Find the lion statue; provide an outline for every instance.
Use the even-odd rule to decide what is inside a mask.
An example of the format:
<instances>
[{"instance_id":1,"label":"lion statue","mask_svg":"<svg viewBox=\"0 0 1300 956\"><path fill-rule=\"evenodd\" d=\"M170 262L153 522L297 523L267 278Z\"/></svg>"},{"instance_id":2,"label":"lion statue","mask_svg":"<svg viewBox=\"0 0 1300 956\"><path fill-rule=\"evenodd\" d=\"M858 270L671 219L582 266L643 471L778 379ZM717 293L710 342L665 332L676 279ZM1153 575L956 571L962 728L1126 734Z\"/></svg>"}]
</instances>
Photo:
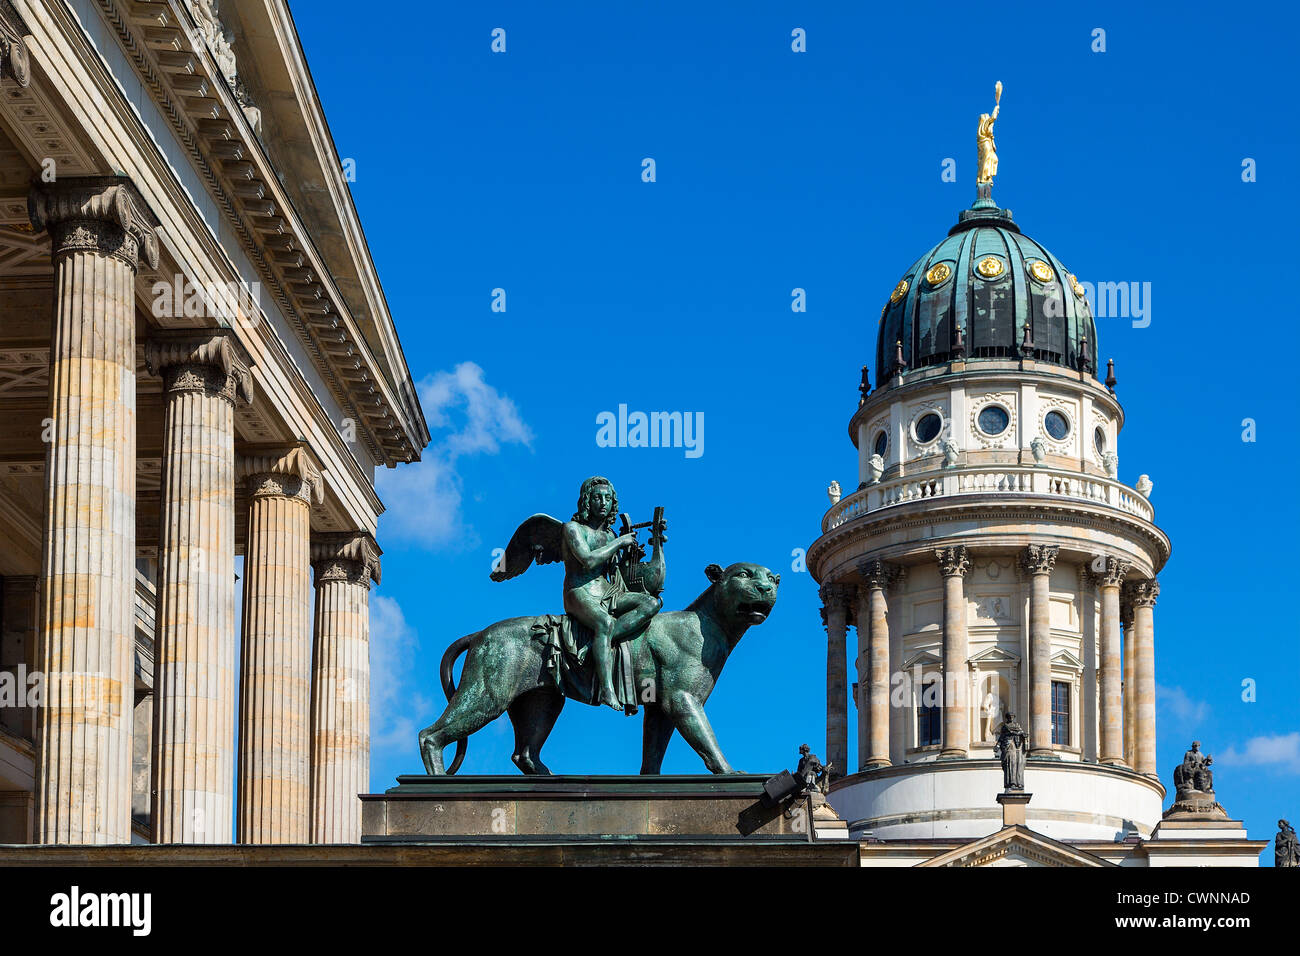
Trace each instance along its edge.
<instances>
[{"instance_id":1,"label":"lion statue","mask_svg":"<svg viewBox=\"0 0 1300 956\"><path fill-rule=\"evenodd\" d=\"M658 774L673 731L679 731L713 774L736 773L723 755L703 708L730 654L750 626L764 622L774 607L780 576L758 564L736 563L724 569L713 563L704 570L711 584L686 610L658 613L644 630L625 641L630 682L637 690L638 702L644 706L642 774ZM441 718L418 734L421 757L429 775L455 773L464 758L467 738L506 712L516 732L512 761L525 774L550 774L539 754L568 698L590 703L590 665L585 683L557 676L556 657L562 653L547 635L555 633L555 618L546 615L506 619L455 641L441 659L441 680L449 702ZM443 750L455 741L458 745L451 768L444 767ZM468 651L458 687L453 680L453 664Z\"/></svg>"}]
</instances>

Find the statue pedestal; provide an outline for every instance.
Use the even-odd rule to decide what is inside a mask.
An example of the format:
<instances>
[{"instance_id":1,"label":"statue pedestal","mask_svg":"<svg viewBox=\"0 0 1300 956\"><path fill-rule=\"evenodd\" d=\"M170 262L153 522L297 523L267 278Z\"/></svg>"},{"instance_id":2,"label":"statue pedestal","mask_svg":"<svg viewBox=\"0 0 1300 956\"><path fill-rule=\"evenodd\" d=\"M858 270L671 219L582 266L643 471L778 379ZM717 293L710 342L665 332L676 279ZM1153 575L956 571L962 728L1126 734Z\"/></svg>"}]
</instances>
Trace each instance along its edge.
<instances>
[{"instance_id":1,"label":"statue pedestal","mask_svg":"<svg viewBox=\"0 0 1300 956\"><path fill-rule=\"evenodd\" d=\"M1032 797L1032 793L1021 791L1004 791L997 794L996 799L1003 809L1003 826L1026 826L1027 815L1026 808Z\"/></svg>"},{"instance_id":2,"label":"statue pedestal","mask_svg":"<svg viewBox=\"0 0 1300 956\"><path fill-rule=\"evenodd\" d=\"M809 844L833 825L831 820L809 819L809 800L795 801L790 817L782 809L762 807L764 775L565 776L408 776L398 777L398 785L381 794L362 794L362 844L573 842L610 840Z\"/></svg>"}]
</instances>

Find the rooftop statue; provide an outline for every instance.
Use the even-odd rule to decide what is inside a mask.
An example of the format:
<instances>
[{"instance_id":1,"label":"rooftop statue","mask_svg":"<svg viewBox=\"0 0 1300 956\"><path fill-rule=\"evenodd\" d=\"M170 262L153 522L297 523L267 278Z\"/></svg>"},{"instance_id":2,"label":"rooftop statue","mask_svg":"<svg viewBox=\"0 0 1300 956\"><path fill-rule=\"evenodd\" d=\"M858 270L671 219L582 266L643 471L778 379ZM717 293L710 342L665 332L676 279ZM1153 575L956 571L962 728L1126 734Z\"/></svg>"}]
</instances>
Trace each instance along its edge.
<instances>
[{"instance_id":1,"label":"rooftop statue","mask_svg":"<svg viewBox=\"0 0 1300 956\"><path fill-rule=\"evenodd\" d=\"M1200 741L1193 741L1191 747L1185 754L1182 764L1174 769L1174 780L1177 800L1183 800L1194 791L1213 795L1213 773L1211 769L1212 756L1200 752Z\"/></svg>"},{"instance_id":2,"label":"rooftop statue","mask_svg":"<svg viewBox=\"0 0 1300 956\"><path fill-rule=\"evenodd\" d=\"M749 626L764 622L774 606L780 576L757 564L710 565L704 570L710 586L683 611L659 613L665 576L663 508L656 508L654 520L633 526L625 513L619 533L612 530L619 515L617 495L610 481L597 475L582 483L577 510L568 523L538 513L518 527L491 579L499 582L521 574L534 563L564 562L563 613L506 619L453 642L441 658L440 678L449 703L441 718L418 734L421 756L428 774L455 773L464 759L466 738L506 712L515 728L514 764L526 774L550 774L538 755L568 698L595 706L606 704L630 715L645 704L642 774L658 774L673 730L679 731L713 773L734 773L722 754L703 707L729 655ZM637 538L637 529L650 528L650 561ZM450 769L444 766L443 749L453 741L459 744ZM463 652L467 655L458 686L453 679L453 665Z\"/></svg>"},{"instance_id":3,"label":"rooftop statue","mask_svg":"<svg viewBox=\"0 0 1300 956\"><path fill-rule=\"evenodd\" d=\"M1296 867L1300 866L1300 844L1297 840L1296 832L1284 818L1278 821L1279 831L1275 838L1275 867L1284 868Z\"/></svg>"},{"instance_id":4,"label":"rooftop statue","mask_svg":"<svg viewBox=\"0 0 1300 956\"><path fill-rule=\"evenodd\" d=\"M977 163L978 167L977 186L990 187L990 190L981 190L980 194L981 198L991 198L985 193L991 191L993 179L997 172L998 164L994 136L994 124L998 117L1002 90L1002 84L999 80L995 85L995 106L991 114L981 114L977 131Z\"/></svg>"},{"instance_id":5,"label":"rooftop statue","mask_svg":"<svg viewBox=\"0 0 1300 956\"><path fill-rule=\"evenodd\" d=\"M994 758L1000 759L1004 776L1004 791L1022 791L1024 787L1024 777L1026 757L1028 749L1028 735L1018 721L1014 713L1008 712L998 731L994 751Z\"/></svg>"}]
</instances>

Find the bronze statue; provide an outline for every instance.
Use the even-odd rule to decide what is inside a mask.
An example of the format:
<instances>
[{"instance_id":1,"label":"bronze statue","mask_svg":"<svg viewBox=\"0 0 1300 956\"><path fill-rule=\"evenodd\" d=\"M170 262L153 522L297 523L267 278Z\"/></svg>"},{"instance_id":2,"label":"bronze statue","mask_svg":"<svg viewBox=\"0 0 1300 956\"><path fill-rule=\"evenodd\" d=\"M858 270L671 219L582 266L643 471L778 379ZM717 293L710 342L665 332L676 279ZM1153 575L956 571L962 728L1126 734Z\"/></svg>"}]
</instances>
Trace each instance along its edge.
<instances>
[{"instance_id":1,"label":"bronze statue","mask_svg":"<svg viewBox=\"0 0 1300 956\"><path fill-rule=\"evenodd\" d=\"M1206 794L1213 794L1212 756L1200 752L1200 741L1193 741L1190 749L1185 752L1183 763L1174 769L1174 781L1177 800L1181 801L1187 795L1194 791Z\"/></svg>"},{"instance_id":2,"label":"bronze statue","mask_svg":"<svg viewBox=\"0 0 1300 956\"><path fill-rule=\"evenodd\" d=\"M1284 818L1278 821L1279 831L1275 838L1275 867L1300 867L1300 844L1297 840L1296 832Z\"/></svg>"},{"instance_id":3,"label":"bronze statue","mask_svg":"<svg viewBox=\"0 0 1300 956\"><path fill-rule=\"evenodd\" d=\"M660 613L665 566L663 508L656 508L654 521L633 526L624 514L624 532L616 536L611 529L618 512L615 491L609 480L594 476L583 483L574 519L564 524L542 513L527 519L516 531L492 580L500 581L519 575L533 563L565 562L564 613L506 619L453 642L441 659L440 676L449 705L436 722L419 733L420 753L428 774L455 773L463 761L468 737L505 712L516 729L513 761L525 774L549 774L538 755L567 698L592 705L609 704L630 715L645 705L642 774L658 774L673 730L679 731L714 774L734 772L723 756L703 708L731 651L749 627L764 622L774 606L780 576L757 564L710 565L704 570L710 586L683 611ZM647 563L635 533L640 527L650 527L652 555ZM452 742L459 743L451 767L444 767L443 749ZM462 653L467 653L459 685L453 681L453 665Z\"/></svg>"},{"instance_id":4,"label":"bronze statue","mask_svg":"<svg viewBox=\"0 0 1300 956\"><path fill-rule=\"evenodd\" d=\"M493 581L502 581L522 574L534 561L540 564L562 560L565 567L563 609L578 624L590 629L593 635L590 646L596 672L594 704L626 710L613 682L612 644L638 631L663 605L656 593L635 592L630 589L617 559L620 552L640 553L636 533L630 528L617 536L612 529L619 512L617 494L608 479L595 475L581 484L576 511L571 520L562 524L548 515L539 514L526 519L517 529L506 549L503 567L491 573Z\"/></svg>"},{"instance_id":5,"label":"bronze statue","mask_svg":"<svg viewBox=\"0 0 1300 956\"><path fill-rule=\"evenodd\" d=\"M799 749L800 758L794 775L801 785L803 794L810 794L814 792L825 793L829 782L830 765L823 765L817 755L812 753L809 744L802 744Z\"/></svg>"},{"instance_id":6,"label":"bronze statue","mask_svg":"<svg viewBox=\"0 0 1300 956\"><path fill-rule=\"evenodd\" d=\"M1018 722L1014 713L1007 712L1004 722L999 726L994 751L994 759L1000 759L1004 777L1004 791L1022 791L1024 787L1024 777L1026 757L1028 748L1028 734Z\"/></svg>"},{"instance_id":7,"label":"bronze statue","mask_svg":"<svg viewBox=\"0 0 1300 956\"><path fill-rule=\"evenodd\" d=\"M998 166L994 134L994 126L999 114L1002 84L999 80L995 85L995 106L991 114L981 114L977 131L977 185L990 187L997 172Z\"/></svg>"}]
</instances>

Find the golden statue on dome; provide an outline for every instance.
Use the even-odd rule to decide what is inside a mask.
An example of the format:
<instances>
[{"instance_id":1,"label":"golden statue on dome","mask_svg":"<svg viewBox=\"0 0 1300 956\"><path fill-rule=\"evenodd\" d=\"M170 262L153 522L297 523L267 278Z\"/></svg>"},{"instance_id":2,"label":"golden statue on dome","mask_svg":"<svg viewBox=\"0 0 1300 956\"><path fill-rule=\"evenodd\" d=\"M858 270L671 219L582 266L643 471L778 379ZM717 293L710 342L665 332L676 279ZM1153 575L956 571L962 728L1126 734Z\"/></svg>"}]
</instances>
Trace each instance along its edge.
<instances>
[{"instance_id":1,"label":"golden statue on dome","mask_svg":"<svg viewBox=\"0 0 1300 956\"><path fill-rule=\"evenodd\" d=\"M1002 89L1001 80L995 83L995 106L991 114L981 114L977 131L977 144L978 168L977 185L990 187L997 172L997 157L993 131L994 124L998 116Z\"/></svg>"}]
</instances>

